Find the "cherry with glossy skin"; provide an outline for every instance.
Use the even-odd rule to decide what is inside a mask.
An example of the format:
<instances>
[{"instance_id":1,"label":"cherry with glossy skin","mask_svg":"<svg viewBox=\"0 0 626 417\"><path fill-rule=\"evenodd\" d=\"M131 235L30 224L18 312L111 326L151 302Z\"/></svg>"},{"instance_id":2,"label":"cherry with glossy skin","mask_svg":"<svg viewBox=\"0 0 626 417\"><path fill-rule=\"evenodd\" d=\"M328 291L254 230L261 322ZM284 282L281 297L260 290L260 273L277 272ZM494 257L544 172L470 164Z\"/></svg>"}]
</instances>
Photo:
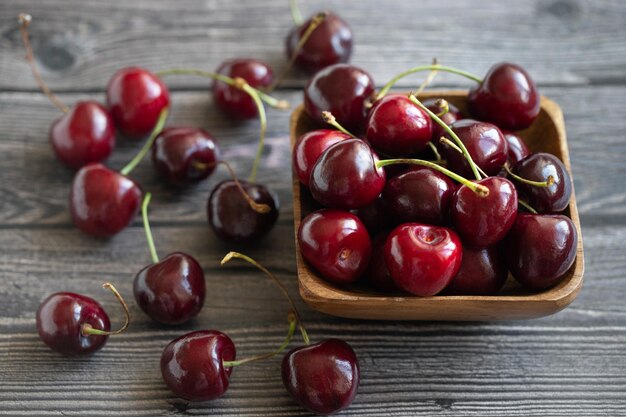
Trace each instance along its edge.
<instances>
[{"instance_id":1,"label":"cherry with glossy skin","mask_svg":"<svg viewBox=\"0 0 626 417\"><path fill-rule=\"evenodd\" d=\"M452 104L448 102L448 112L438 117L449 126L458 120L462 119L465 117L458 108ZM439 99L427 99L422 101L422 104L437 115L441 113L442 109L439 103ZM443 128L436 123L432 122L432 141L438 146L439 140L442 136L446 136L446 133Z\"/></svg>"},{"instance_id":2,"label":"cherry with glossy skin","mask_svg":"<svg viewBox=\"0 0 626 417\"><path fill-rule=\"evenodd\" d=\"M496 245L485 248L476 249L466 245L463 248L463 257L460 269L445 290L445 294L462 295L491 295L496 293L503 287L508 275L508 271L504 260L502 251L500 246Z\"/></svg>"},{"instance_id":3,"label":"cherry with glossy skin","mask_svg":"<svg viewBox=\"0 0 626 417\"><path fill-rule=\"evenodd\" d=\"M387 208L387 204L381 195L372 203L364 207L358 209L350 210L350 212L358 217L366 227L371 236L375 234L387 227L392 225L390 217Z\"/></svg>"},{"instance_id":4,"label":"cherry with glossy skin","mask_svg":"<svg viewBox=\"0 0 626 417\"><path fill-rule=\"evenodd\" d=\"M337 142L350 138L350 136L337 130L325 129L320 129L305 133L298 138L296 142L292 153L294 170L300 181L306 186L308 186L312 168L324 151Z\"/></svg>"},{"instance_id":5,"label":"cherry with glossy skin","mask_svg":"<svg viewBox=\"0 0 626 417\"><path fill-rule=\"evenodd\" d=\"M384 292L398 292L399 288L395 283L385 263L385 246L390 230L385 230L376 235L372 240L372 250L369 264L364 274L364 277L367 282L375 288Z\"/></svg>"},{"instance_id":6,"label":"cherry with glossy skin","mask_svg":"<svg viewBox=\"0 0 626 417\"><path fill-rule=\"evenodd\" d=\"M514 278L528 288L534 290L543 290L555 285L562 280L565 274L573 264L576 256L578 240L578 233L571 219L561 215L549 215L520 213L504 242L504 251L506 263Z\"/></svg>"},{"instance_id":7,"label":"cherry with glossy skin","mask_svg":"<svg viewBox=\"0 0 626 417\"><path fill-rule=\"evenodd\" d=\"M508 147L507 162L511 165L513 165L525 158L531 154L531 152L526 144L523 139L519 135L514 132L503 130L501 130L507 142Z\"/></svg>"},{"instance_id":8,"label":"cherry with glossy skin","mask_svg":"<svg viewBox=\"0 0 626 417\"><path fill-rule=\"evenodd\" d=\"M331 146L323 153L313 167L309 183L309 188L314 199L326 207L340 208L349 210L363 207L373 203L383 190L385 183L385 174L383 169L375 167L378 158L367 143L359 139L346 139Z\"/></svg>"},{"instance_id":9,"label":"cherry with glossy skin","mask_svg":"<svg viewBox=\"0 0 626 417\"><path fill-rule=\"evenodd\" d=\"M167 345L162 354L160 364L163 379L167 386L176 396L189 401L206 401L215 399L223 395L228 388L232 367L225 367L223 361L234 361L236 354L235 345L227 335L215 330L203 330L189 333L174 340Z\"/></svg>"},{"instance_id":10,"label":"cherry with glossy skin","mask_svg":"<svg viewBox=\"0 0 626 417\"><path fill-rule=\"evenodd\" d=\"M234 86L229 85L216 79L213 84L213 95L216 105L228 116L235 119L252 119L258 117L258 108L254 101L249 94ZM274 78L273 71L269 65L259 60L253 59L233 59L223 63L216 71L216 73L235 79L240 78L246 81L252 88L263 89L270 86L273 82Z\"/></svg>"},{"instance_id":11,"label":"cherry with glossy skin","mask_svg":"<svg viewBox=\"0 0 626 417\"><path fill-rule=\"evenodd\" d=\"M555 156L551 154L542 152L538 152L527 157L520 161L512 167L511 171L515 174L525 179L540 182L545 181L551 176L554 180L553 184L545 187L531 185L520 181L513 178L512 180L515 184L518 190L528 204L540 213L550 213L563 211L568 206L572 191L572 183L570 175L563 163Z\"/></svg>"},{"instance_id":12,"label":"cherry with glossy skin","mask_svg":"<svg viewBox=\"0 0 626 417\"><path fill-rule=\"evenodd\" d=\"M491 246L502 240L513 225L517 214L518 200L516 189L512 183L505 178L497 177L489 177L475 182L487 188L489 192L487 196L480 195L470 189L465 185L459 187L451 199L450 214L453 226L464 242L476 248Z\"/></svg>"},{"instance_id":13,"label":"cherry with glossy skin","mask_svg":"<svg viewBox=\"0 0 626 417\"><path fill-rule=\"evenodd\" d=\"M331 414L346 408L352 403L356 395L360 379L359 365L356 354L346 342L338 339L327 339L317 343L293 349L284 358L282 364L282 379L287 390L294 399L303 407L313 412L321 414Z\"/></svg>"},{"instance_id":14,"label":"cherry with glossy skin","mask_svg":"<svg viewBox=\"0 0 626 417\"><path fill-rule=\"evenodd\" d=\"M400 156L414 154L423 150L431 140L433 133L433 124L429 116L420 108L416 106L405 95L389 94L376 101L368 113L365 135L368 142L376 149L391 156Z\"/></svg>"},{"instance_id":15,"label":"cherry with glossy skin","mask_svg":"<svg viewBox=\"0 0 626 417\"><path fill-rule=\"evenodd\" d=\"M406 223L393 230L388 237L385 246L385 262L396 285L401 289L418 296L433 296L442 291L449 283L459 270L462 259L462 250L461 241L455 232L448 228L415 223Z\"/></svg>"},{"instance_id":16,"label":"cherry with glossy skin","mask_svg":"<svg viewBox=\"0 0 626 417\"><path fill-rule=\"evenodd\" d=\"M161 175L171 183L178 185L198 182L206 178L213 172L220 157L220 149L213 135L203 129L191 127L168 127L157 136L152 149L152 158L154 166Z\"/></svg>"},{"instance_id":17,"label":"cherry with glossy skin","mask_svg":"<svg viewBox=\"0 0 626 417\"><path fill-rule=\"evenodd\" d=\"M371 251L371 242L367 230L361 221L354 215L340 210L324 209L310 214L303 219L298 231L298 242L302 256L329 281L342 284L352 282L359 278L367 267Z\"/></svg>"},{"instance_id":18,"label":"cherry with glossy skin","mask_svg":"<svg viewBox=\"0 0 626 417\"><path fill-rule=\"evenodd\" d=\"M323 123L322 112L327 111L333 114L337 121L348 130L356 130L360 128L367 116L366 103L373 98L375 87L372 77L365 71L357 67L346 64L337 64L325 68L314 75L307 84L304 91L304 107L307 114L318 122Z\"/></svg>"},{"instance_id":19,"label":"cherry with glossy skin","mask_svg":"<svg viewBox=\"0 0 626 417\"><path fill-rule=\"evenodd\" d=\"M534 82L525 70L519 66L509 63L500 63L491 67L481 83L471 89L468 95L468 102L470 110L477 119L493 123L501 128L512 130L520 130L529 127L539 114L540 108L540 98Z\"/></svg>"},{"instance_id":20,"label":"cherry with glossy skin","mask_svg":"<svg viewBox=\"0 0 626 417\"><path fill-rule=\"evenodd\" d=\"M129 67L117 71L109 81L106 92L106 100L117 129L125 135L131 138L141 138L149 134L156 126L162 111L169 106L169 93L167 87L156 75L145 69L136 67Z\"/></svg>"}]
</instances>

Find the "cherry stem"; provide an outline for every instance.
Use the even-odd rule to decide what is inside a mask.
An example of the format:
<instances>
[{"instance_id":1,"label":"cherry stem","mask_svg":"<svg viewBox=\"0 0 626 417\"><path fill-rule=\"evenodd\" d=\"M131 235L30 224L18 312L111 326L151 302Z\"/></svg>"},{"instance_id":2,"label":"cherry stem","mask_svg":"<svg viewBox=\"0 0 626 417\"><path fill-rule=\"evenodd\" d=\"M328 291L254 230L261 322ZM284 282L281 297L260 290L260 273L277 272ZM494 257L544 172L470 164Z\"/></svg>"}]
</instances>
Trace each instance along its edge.
<instances>
[{"instance_id":1,"label":"cherry stem","mask_svg":"<svg viewBox=\"0 0 626 417\"><path fill-rule=\"evenodd\" d=\"M303 19L302 15L298 6L297 0L289 0L289 7L291 15L293 20L296 25L300 25L303 23Z\"/></svg>"},{"instance_id":2,"label":"cherry stem","mask_svg":"<svg viewBox=\"0 0 626 417\"><path fill-rule=\"evenodd\" d=\"M150 192L147 192L144 197L141 208L143 224L148 245L148 246L153 263L159 263L159 258L155 246L149 222L148 215L148 206L151 200L152 196Z\"/></svg>"},{"instance_id":3,"label":"cherry stem","mask_svg":"<svg viewBox=\"0 0 626 417\"><path fill-rule=\"evenodd\" d=\"M442 158L440 154L435 145L431 142L428 142L427 144L430 149L435 156L437 164L438 162L439 164L442 160Z\"/></svg>"},{"instance_id":4,"label":"cherry stem","mask_svg":"<svg viewBox=\"0 0 626 417\"><path fill-rule=\"evenodd\" d=\"M82 325L81 331L84 336L93 335L106 335L104 336L116 335L124 332L128 328L130 321L130 313L128 307L126 303L122 297L116 289L111 283L107 282L102 287L111 291L117 299L123 308L125 313L125 322L121 328L113 332L109 331L105 331L93 328L88 322Z\"/></svg>"},{"instance_id":5,"label":"cherry stem","mask_svg":"<svg viewBox=\"0 0 626 417\"><path fill-rule=\"evenodd\" d=\"M439 108L440 112L435 115L440 118L449 112L449 110L450 110L448 101L444 99L438 99L435 103L435 105Z\"/></svg>"},{"instance_id":6,"label":"cherry stem","mask_svg":"<svg viewBox=\"0 0 626 417\"><path fill-rule=\"evenodd\" d=\"M469 188L481 197L485 197L489 195L489 189L483 185L475 183L433 162L419 159L389 159L376 162L376 167L379 168L390 165L397 164L408 164L424 166L434 169L446 175Z\"/></svg>"},{"instance_id":7,"label":"cherry stem","mask_svg":"<svg viewBox=\"0 0 626 417\"><path fill-rule=\"evenodd\" d=\"M555 181L553 176L549 174L545 181L536 181L527 179L519 176L513 173L508 166L508 164L505 164L504 167L508 175L509 175L516 180L523 183L534 186L541 187L548 187L554 184Z\"/></svg>"},{"instance_id":8,"label":"cherry stem","mask_svg":"<svg viewBox=\"0 0 626 417\"><path fill-rule=\"evenodd\" d=\"M287 348L291 342L295 333L296 328L298 321L296 316L292 311L288 315L289 329L286 337L282 344L277 349L273 351L268 353L246 358L234 361L222 361L224 367L232 367L241 365L249 362L258 361L262 360L269 359L279 354Z\"/></svg>"},{"instance_id":9,"label":"cherry stem","mask_svg":"<svg viewBox=\"0 0 626 417\"><path fill-rule=\"evenodd\" d=\"M462 70L453 67L438 65L436 65L427 65L415 67L401 73L392 78L378 93L375 100L382 98L393 86L396 82L405 77L411 74L423 71L433 70L442 72L446 72L456 74L467 78L479 83L483 80L472 74Z\"/></svg>"},{"instance_id":10,"label":"cherry stem","mask_svg":"<svg viewBox=\"0 0 626 417\"><path fill-rule=\"evenodd\" d=\"M56 95L54 95L43 79L36 65L28 31L28 27L32 21L32 16L25 13L20 13L18 16L18 21L20 25L20 31L23 45L26 52L26 59L29 64L34 79L39 87L46 96L58 109L64 113L68 113L69 109Z\"/></svg>"},{"instance_id":11,"label":"cherry stem","mask_svg":"<svg viewBox=\"0 0 626 417\"><path fill-rule=\"evenodd\" d=\"M414 95L409 95L409 100L426 112L433 120L443 128L445 132L453 138L457 145L462 151L469 164L476 179L479 180L481 179L477 166L474 162L466 147L453 130L434 113L420 102Z\"/></svg>"},{"instance_id":12,"label":"cherry stem","mask_svg":"<svg viewBox=\"0 0 626 417\"><path fill-rule=\"evenodd\" d=\"M298 323L298 326L304 341L307 346L310 343L308 335L303 325L297 308L287 289L277 277L266 268L255 260L239 252L231 251L224 256L220 263L222 266L224 265L234 258L241 259L251 264L266 274L280 290L288 301L291 307L291 309Z\"/></svg>"},{"instance_id":13,"label":"cherry stem","mask_svg":"<svg viewBox=\"0 0 626 417\"><path fill-rule=\"evenodd\" d=\"M157 123L144 145L132 160L125 166L119 172L126 177L139 164L150 150L151 149L156 138L162 131L169 113L169 110L166 106L161 112L157 121Z\"/></svg>"},{"instance_id":14,"label":"cherry stem","mask_svg":"<svg viewBox=\"0 0 626 417\"><path fill-rule=\"evenodd\" d=\"M439 71L435 69L430 72L424 81L423 81L415 92L414 95L419 95L428 85L432 83L438 72ZM437 65L437 59L433 57L432 65Z\"/></svg>"},{"instance_id":15,"label":"cherry stem","mask_svg":"<svg viewBox=\"0 0 626 417\"><path fill-rule=\"evenodd\" d=\"M219 164L224 165L229 173L231 178L244 198L248 203L252 209L258 213L264 214L268 213L271 209L269 205L262 203L258 203L252 199L242 186L235 173L231 166L225 161L218 161L208 164L203 163L195 160L192 164L196 169L201 170L207 169L215 166Z\"/></svg>"},{"instance_id":16,"label":"cherry stem","mask_svg":"<svg viewBox=\"0 0 626 417\"><path fill-rule=\"evenodd\" d=\"M448 146L454 150L460 153L464 153L462 151L456 144L445 137L441 137L439 140L441 144L442 143ZM478 170L481 175L481 176L485 178L489 176L477 165L476 166L477 170Z\"/></svg>"},{"instance_id":17,"label":"cherry stem","mask_svg":"<svg viewBox=\"0 0 626 417\"><path fill-rule=\"evenodd\" d=\"M518 198L518 204L523 207L527 210L533 214L538 214L538 212L531 206L526 202Z\"/></svg>"},{"instance_id":18,"label":"cherry stem","mask_svg":"<svg viewBox=\"0 0 626 417\"><path fill-rule=\"evenodd\" d=\"M354 138L356 138L356 136L343 127L340 123L336 121L336 119L332 113L328 111L323 111L322 114L322 118L324 122L334 127L341 132Z\"/></svg>"}]
</instances>

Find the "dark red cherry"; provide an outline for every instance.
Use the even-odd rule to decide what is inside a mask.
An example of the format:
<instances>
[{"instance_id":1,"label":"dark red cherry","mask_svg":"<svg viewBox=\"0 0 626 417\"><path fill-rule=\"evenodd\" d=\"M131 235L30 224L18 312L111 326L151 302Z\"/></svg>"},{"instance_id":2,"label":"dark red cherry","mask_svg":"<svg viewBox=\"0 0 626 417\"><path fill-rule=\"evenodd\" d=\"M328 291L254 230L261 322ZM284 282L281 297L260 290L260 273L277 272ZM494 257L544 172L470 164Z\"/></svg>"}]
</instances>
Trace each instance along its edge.
<instances>
[{"instance_id":1,"label":"dark red cherry","mask_svg":"<svg viewBox=\"0 0 626 417\"><path fill-rule=\"evenodd\" d=\"M308 186L311 172L314 165L324 151L337 142L350 138L350 136L339 131L327 129L319 129L304 134L299 137L294 145L293 154L293 164L294 170L299 179L304 185Z\"/></svg>"},{"instance_id":2,"label":"dark red cherry","mask_svg":"<svg viewBox=\"0 0 626 417\"><path fill-rule=\"evenodd\" d=\"M52 124L49 135L50 141L57 157L70 168L77 169L89 163L104 161L109 157L115 146L115 130L113 121L108 111L100 104L94 101L79 101Z\"/></svg>"},{"instance_id":3,"label":"dark red cherry","mask_svg":"<svg viewBox=\"0 0 626 417\"><path fill-rule=\"evenodd\" d=\"M205 297L205 278L202 268L194 258L184 253L175 252L156 263L150 265L141 270L135 277L133 289L134 295L138 305L148 316L159 323L168 324L179 324L188 321L199 313L204 303Z\"/></svg>"},{"instance_id":4,"label":"dark red cherry","mask_svg":"<svg viewBox=\"0 0 626 417\"><path fill-rule=\"evenodd\" d=\"M40 339L53 350L67 356L84 355L90 354L102 348L108 340L108 335L83 334L83 329L86 324L94 329L110 332L110 321L107 314L98 302L87 296L69 292L59 292L49 296L40 305L36 315L36 323Z\"/></svg>"},{"instance_id":5,"label":"dark red cherry","mask_svg":"<svg viewBox=\"0 0 626 417\"><path fill-rule=\"evenodd\" d=\"M468 103L472 114L478 119L493 123L501 128L512 130L519 130L529 127L538 116L540 109L540 96L536 89L535 83L524 69L514 64L508 63L500 63L491 67L482 82L470 90L468 97Z\"/></svg>"},{"instance_id":6,"label":"dark red cherry","mask_svg":"<svg viewBox=\"0 0 626 417\"><path fill-rule=\"evenodd\" d=\"M73 180L70 196L70 208L72 220L75 226L88 235L99 237L109 237L115 235L129 225L135 217L138 211L142 197L142 192L138 185L131 179L98 163L93 163L85 166L76 173Z\"/></svg>"},{"instance_id":7,"label":"dark red cherry","mask_svg":"<svg viewBox=\"0 0 626 417\"><path fill-rule=\"evenodd\" d=\"M497 293L502 287L507 279L508 273L501 248L496 245L480 249L476 249L466 245L463 248L463 257L460 269L445 290L446 294L463 295L491 295Z\"/></svg>"},{"instance_id":8,"label":"dark red cherry","mask_svg":"<svg viewBox=\"0 0 626 417\"><path fill-rule=\"evenodd\" d=\"M386 230L381 232L372 239L372 249L369 264L365 272L364 276L367 282L375 288L384 292L398 292L399 288L395 283L386 265L384 249L390 230Z\"/></svg>"},{"instance_id":9,"label":"dark red cherry","mask_svg":"<svg viewBox=\"0 0 626 417\"><path fill-rule=\"evenodd\" d=\"M519 135L514 132L503 130L501 130L507 142L508 148L508 158L507 160L510 165L512 165L518 162L531 154L529 149L524 141Z\"/></svg>"},{"instance_id":10,"label":"dark red cherry","mask_svg":"<svg viewBox=\"0 0 626 417\"><path fill-rule=\"evenodd\" d=\"M170 342L165 348L162 354L160 364L162 376L167 386L176 396L189 401L206 401L215 399L223 395L228 388L232 367L223 366L223 361L233 361L236 356L235 346L230 338L223 333L213 330L202 330L186 334Z\"/></svg>"},{"instance_id":11,"label":"dark red cherry","mask_svg":"<svg viewBox=\"0 0 626 417\"><path fill-rule=\"evenodd\" d=\"M130 138L140 138L149 134L155 127L163 109L169 106L169 93L167 87L156 75L145 69L134 67L129 67L117 71L110 80L107 87L106 96L107 103L116 126L119 131Z\"/></svg>"},{"instance_id":12,"label":"dark red cherry","mask_svg":"<svg viewBox=\"0 0 626 417\"><path fill-rule=\"evenodd\" d=\"M393 225L387 209L387 204L384 200L381 194L373 203L358 209L351 210L350 212L358 217L366 227L371 236L387 227Z\"/></svg>"},{"instance_id":13,"label":"dark red cherry","mask_svg":"<svg viewBox=\"0 0 626 417\"><path fill-rule=\"evenodd\" d=\"M250 119L258 117L258 109L253 99L244 91L217 80L213 84L213 95L216 105L226 114L231 118L240 119ZM251 87L262 89L271 85L274 79L273 71L269 65L259 60L253 59L233 59L223 63L216 71L219 74L232 78L243 78Z\"/></svg>"},{"instance_id":14,"label":"dark red cherry","mask_svg":"<svg viewBox=\"0 0 626 417\"><path fill-rule=\"evenodd\" d=\"M218 237L227 242L249 243L263 236L269 232L277 221L279 214L279 202L278 197L274 192L263 185L239 180L242 187L253 201L259 204L265 204L270 207L270 211L266 213L259 213L252 208L233 180L225 180L216 185L209 197L207 210L209 224Z\"/></svg>"},{"instance_id":15,"label":"dark red cherry","mask_svg":"<svg viewBox=\"0 0 626 417\"><path fill-rule=\"evenodd\" d=\"M180 184L195 183L209 176L214 170L217 162L220 158L220 150L214 137L208 132L200 128L188 127L167 127L157 137L152 148L152 160L158 172L171 183Z\"/></svg>"},{"instance_id":16,"label":"dark red cherry","mask_svg":"<svg viewBox=\"0 0 626 417\"><path fill-rule=\"evenodd\" d=\"M298 243L303 257L329 281L339 283L348 283L354 281L362 275L368 264L371 251L371 243L369 235L363 223L354 215L340 210L324 209L310 214L303 219L298 231Z\"/></svg>"},{"instance_id":17,"label":"dark red cherry","mask_svg":"<svg viewBox=\"0 0 626 417\"><path fill-rule=\"evenodd\" d=\"M489 176L497 174L507 160L508 146L503 134L495 125L470 119L462 119L452 124L452 129L463 143L467 149L474 162ZM467 160L464 155L451 147L443 145L443 156L448 162L448 168L457 173L465 177L473 177L473 173ZM448 139L451 139L448 134Z\"/></svg>"},{"instance_id":18,"label":"dark red cherry","mask_svg":"<svg viewBox=\"0 0 626 417\"><path fill-rule=\"evenodd\" d=\"M548 153L540 152L531 155L525 158L513 166L512 171L515 174L525 179L542 182L548 180L548 176L552 176L554 183L546 187L542 187L525 183L512 179L521 195L534 209L541 213L549 213L562 211L568 206L572 191L572 183L570 175L563 163L555 156Z\"/></svg>"},{"instance_id":19,"label":"dark red cherry","mask_svg":"<svg viewBox=\"0 0 626 417\"><path fill-rule=\"evenodd\" d=\"M398 224L408 222L418 222L436 225L442 225L448 223L448 215L451 198L456 189L454 182L447 176L433 169L426 167L416 167L387 181L383 194L389 216Z\"/></svg>"},{"instance_id":20,"label":"dark red cherry","mask_svg":"<svg viewBox=\"0 0 626 417\"><path fill-rule=\"evenodd\" d=\"M462 248L460 239L451 229L416 223L406 223L393 230L388 237L385 247L385 262L396 285L403 290L419 296L432 296L442 291L449 283L459 270L462 259Z\"/></svg>"},{"instance_id":21,"label":"dark red cherry","mask_svg":"<svg viewBox=\"0 0 626 417\"><path fill-rule=\"evenodd\" d=\"M417 153L423 150L432 139L432 122L427 113L411 102L406 95L390 94L376 101L370 110L366 122L366 139L373 147L383 153L393 156L404 156Z\"/></svg>"},{"instance_id":22,"label":"dark red cherry","mask_svg":"<svg viewBox=\"0 0 626 417\"><path fill-rule=\"evenodd\" d=\"M458 120L463 119L464 117L460 110L454 105L448 102L448 112L441 116L438 117L449 126ZM447 134L443 128L433 121L432 124L432 141L438 146L439 140L442 136L447 136ZM422 104L437 115L443 110L438 103L438 99L427 99L422 101Z\"/></svg>"},{"instance_id":23,"label":"dark red cherry","mask_svg":"<svg viewBox=\"0 0 626 417\"><path fill-rule=\"evenodd\" d=\"M560 282L575 260L578 240L577 230L570 219L562 215L540 215L520 213L504 242L504 252L507 265L513 276L526 287L535 290L544 290Z\"/></svg>"},{"instance_id":24,"label":"dark red cherry","mask_svg":"<svg viewBox=\"0 0 626 417\"><path fill-rule=\"evenodd\" d=\"M485 187L490 191L487 196L479 195L464 185L457 189L452 198L450 209L450 214L453 226L464 242L474 247L485 247L493 245L504 238L514 223L517 212L518 201L516 189L511 182L504 178L498 177L489 177L475 182Z\"/></svg>"},{"instance_id":25,"label":"dark red cherry","mask_svg":"<svg viewBox=\"0 0 626 417\"><path fill-rule=\"evenodd\" d=\"M352 403L356 395L360 379L360 374L357 356L351 347L341 339L327 339L318 343L296 348L285 355L282 364L282 380L287 390L297 403L316 414L331 414L346 408Z\"/></svg>"},{"instance_id":26,"label":"dark red cherry","mask_svg":"<svg viewBox=\"0 0 626 417\"><path fill-rule=\"evenodd\" d=\"M310 190L314 199L326 207L340 208L349 210L363 207L373 203L383 190L385 183L385 174L383 168L376 168L378 158L367 143L359 139L346 139L335 144L324 151L313 167L309 183Z\"/></svg>"},{"instance_id":27,"label":"dark red cherry","mask_svg":"<svg viewBox=\"0 0 626 417\"><path fill-rule=\"evenodd\" d=\"M347 23L337 15L331 12L322 12L326 15L323 20L313 31L297 53L295 60L296 65L310 72L314 72L331 65L348 62L352 51L353 39L352 31ZM313 16L299 26L295 26L290 32L286 40L286 47L287 57L291 59L302 37L310 26Z\"/></svg>"},{"instance_id":28,"label":"dark red cherry","mask_svg":"<svg viewBox=\"0 0 626 417\"><path fill-rule=\"evenodd\" d=\"M304 91L304 107L307 114L320 123L324 123L322 116L322 111L329 111L344 128L356 131L360 129L366 117L366 103L374 96L375 86L372 77L365 71L357 67L346 64L335 64L316 73L307 84Z\"/></svg>"}]
</instances>

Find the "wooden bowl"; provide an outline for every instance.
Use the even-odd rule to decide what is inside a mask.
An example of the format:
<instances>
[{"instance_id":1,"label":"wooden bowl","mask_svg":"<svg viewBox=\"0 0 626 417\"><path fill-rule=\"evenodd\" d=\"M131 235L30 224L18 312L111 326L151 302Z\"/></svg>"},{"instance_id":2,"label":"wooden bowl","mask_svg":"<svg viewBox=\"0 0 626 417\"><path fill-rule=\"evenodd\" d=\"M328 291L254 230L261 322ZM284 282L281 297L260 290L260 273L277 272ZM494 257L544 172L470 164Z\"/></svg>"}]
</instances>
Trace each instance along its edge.
<instances>
[{"instance_id":1,"label":"wooden bowl","mask_svg":"<svg viewBox=\"0 0 626 417\"><path fill-rule=\"evenodd\" d=\"M293 178L294 219L296 243L297 270L301 297L308 305L317 310L332 315L351 318L392 320L462 320L466 321L491 320L527 319L540 317L556 313L571 303L577 295L582 285L584 268L582 236L575 198L573 193L566 213L573 221L578 232L577 256L573 265L559 285L540 293L533 293L523 289L510 275L504 288L495 296L444 296L418 297L403 293L385 294L358 283L346 286L340 286L327 282L302 258L297 240L297 234L302 218L314 210L315 205L307 189L302 186L294 173ZM552 153L561 159L571 173L571 168L562 113L558 105L545 97L541 97L541 114L529 129L519 132L532 152L543 151ZM293 111L291 119L291 145L303 133L320 127L303 110L303 105ZM423 92L419 98L444 98L467 114L466 91Z\"/></svg>"}]
</instances>

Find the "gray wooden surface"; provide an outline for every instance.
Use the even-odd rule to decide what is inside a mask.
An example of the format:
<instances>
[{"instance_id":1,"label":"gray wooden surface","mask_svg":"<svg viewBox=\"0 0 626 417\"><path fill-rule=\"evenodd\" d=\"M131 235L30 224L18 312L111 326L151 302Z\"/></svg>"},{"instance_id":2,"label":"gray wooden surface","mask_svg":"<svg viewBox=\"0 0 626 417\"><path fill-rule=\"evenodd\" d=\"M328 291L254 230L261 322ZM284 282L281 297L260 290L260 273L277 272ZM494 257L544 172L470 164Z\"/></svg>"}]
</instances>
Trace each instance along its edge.
<instances>
[{"instance_id":1,"label":"gray wooden surface","mask_svg":"<svg viewBox=\"0 0 626 417\"><path fill-rule=\"evenodd\" d=\"M72 173L57 164L47 142L47 130L58 112L38 93L24 60L14 16L21 11L33 13L32 40L45 78L68 104L85 97L102 98L106 82L115 69L135 63L156 70L179 65L213 69L226 57L253 56L267 60L278 70L284 66L283 38L291 23L284 1L196 1L2 0L0 6L0 415L181 415L284 416L307 415L285 393L280 379L278 359L235 369L228 394L213 403L187 404L172 397L161 381L158 362L162 348L171 339L191 329L214 328L227 332L234 340L242 357L269 350L283 337L286 306L277 291L255 271L242 265L219 268L219 258L233 247L220 243L209 231L205 218L206 197L223 173L194 188L178 191L160 184L149 162L142 164L132 175L154 194L151 214L156 242L161 255L178 249L195 255L206 270L209 295L205 309L195 321L177 328L163 328L152 323L132 305L134 321L125 336L111 338L105 349L90 358L66 360L44 347L35 333L34 315L40 300L53 291L73 290L99 298L116 322L121 318L113 298L98 286L111 279L129 299L133 275L150 260L139 220L111 241L96 241L72 229L67 209L67 196ZM560 103L564 112L582 223L587 264L584 287L576 302L558 315L533 321L493 323L404 323L345 320L322 315L299 303L313 339L339 335L353 345L361 361L362 381L356 401L343 415L598 416L626 415L626 205L626 136L626 4L621 1L464 1L302 0L303 12L329 7L337 11L352 25L357 42L353 62L371 71L379 86L397 71L433 59L481 74L494 62L510 59L525 66L539 83L542 93ZM288 112L270 111L268 145L260 178L278 192L282 204L280 221L268 237L246 251L270 267L297 295L289 177ZM182 77L171 81L174 107L170 124L190 124L206 128L219 137L225 156L242 176L247 173L256 142L256 122L238 124L224 119L212 104L205 81ZM277 95L297 105L306 75L294 73ZM109 165L121 167L139 147L137 143L121 143ZM467 87L465 80L440 75L434 87ZM405 88L419 82L415 77L403 83Z\"/></svg>"}]
</instances>

